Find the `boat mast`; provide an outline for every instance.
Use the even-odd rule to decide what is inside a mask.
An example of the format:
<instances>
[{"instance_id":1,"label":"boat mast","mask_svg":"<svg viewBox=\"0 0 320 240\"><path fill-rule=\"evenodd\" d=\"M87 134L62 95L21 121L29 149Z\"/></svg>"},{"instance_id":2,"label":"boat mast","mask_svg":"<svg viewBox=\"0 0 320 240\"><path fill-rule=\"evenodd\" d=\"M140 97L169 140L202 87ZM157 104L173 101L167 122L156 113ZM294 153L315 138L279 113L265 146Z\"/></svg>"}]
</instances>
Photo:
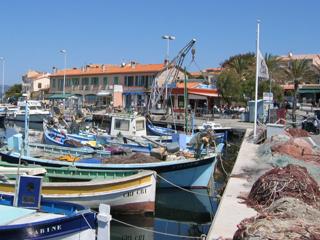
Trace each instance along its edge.
<instances>
[{"instance_id":1,"label":"boat mast","mask_svg":"<svg viewBox=\"0 0 320 240\"><path fill-rule=\"evenodd\" d=\"M187 83L186 68L184 68L184 101L185 117L185 132L187 135L188 131L188 110L187 103L188 99L187 88Z\"/></svg>"}]
</instances>

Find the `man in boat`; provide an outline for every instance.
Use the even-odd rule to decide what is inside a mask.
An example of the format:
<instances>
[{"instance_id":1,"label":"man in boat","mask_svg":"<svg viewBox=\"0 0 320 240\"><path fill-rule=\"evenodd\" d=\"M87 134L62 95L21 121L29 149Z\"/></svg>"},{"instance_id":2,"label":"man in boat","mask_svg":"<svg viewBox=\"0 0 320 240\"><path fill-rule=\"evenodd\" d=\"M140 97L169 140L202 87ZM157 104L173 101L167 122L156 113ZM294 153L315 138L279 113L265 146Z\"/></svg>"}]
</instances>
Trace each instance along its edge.
<instances>
[{"instance_id":1,"label":"man in boat","mask_svg":"<svg viewBox=\"0 0 320 240\"><path fill-rule=\"evenodd\" d=\"M203 149L207 149L209 146L213 146L215 145L214 138L214 131L211 129L204 129L206 130L197 133L193 136L188 144L189 145L193 147L195 151L195 154L196 158L199 158Z\"/></svg>"}]
</instances>

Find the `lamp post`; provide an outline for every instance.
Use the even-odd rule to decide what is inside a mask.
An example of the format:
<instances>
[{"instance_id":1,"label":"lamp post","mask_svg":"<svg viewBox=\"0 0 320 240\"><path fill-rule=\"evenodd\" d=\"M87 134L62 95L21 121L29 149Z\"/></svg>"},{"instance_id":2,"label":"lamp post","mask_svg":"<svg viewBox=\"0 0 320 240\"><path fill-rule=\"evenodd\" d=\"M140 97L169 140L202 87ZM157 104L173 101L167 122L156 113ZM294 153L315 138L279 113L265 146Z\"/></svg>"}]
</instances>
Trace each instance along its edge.
<instances>
[{"instance_id":1,"label":"lamp post","mask_svg":"<svg viewBox=\"0 0 320 240\"><path fill-rule=\"evenodd\" d=\"M167 41L167 45L166 56L166 60L170 61L169 60L169 46L170 40L175 40L175 36L169 35L165 35L161 37L163 38L162 39L168 40Z\"/></svg>"},{"instance_id":2,"label":"lamp post","mask_svg":"<svg viewBox=\"0 0 320 240\"><path fill-rule=\"evenodd\" d=\"M3 102L4 98L4 80L5 76L4 78L5 72L5 59L4 57L0 57L0 59L2 62L2 93L1 102Z\"/></svg>"},{"instance_id":3,"label":"lamp post","mask_svg":"<svg viewBox=\"0 0 320 240\"><path fill-rule=\"evenodd\" d=\"M167 83L169 75L168 71L169 55L169 45L171 40L175 40L175 36L169 35L163 35L162 38L163 39L167 41L167 45L166 54L165 62L167 69L166 68L167 74L167 76L165 90L165 100L166 102L168 98L167 89Z\"/></svg>"},{"instance_id":4,"label":"lamp post","mask_svg":"<svg viewBox=\"0 0 320 240\"><path fill-rule=\"evenodd\" d=\"M61 52L64 56L64 71L63 86L63 108L65 108L65 90L66 74L66 68L67 56L67 52L64 48L63 50L60 50L60 54Z\"/></svg>"}]
</instances>

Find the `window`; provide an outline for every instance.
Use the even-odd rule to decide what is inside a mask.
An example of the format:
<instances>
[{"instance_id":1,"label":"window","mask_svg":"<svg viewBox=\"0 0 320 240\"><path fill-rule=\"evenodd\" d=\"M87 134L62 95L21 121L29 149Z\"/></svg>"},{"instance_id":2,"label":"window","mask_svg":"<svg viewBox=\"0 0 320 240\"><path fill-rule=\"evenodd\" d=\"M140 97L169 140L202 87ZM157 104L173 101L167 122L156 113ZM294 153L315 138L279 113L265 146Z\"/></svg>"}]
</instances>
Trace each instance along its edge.
<instances>
[{"instance_id":1,"label":"window","mask_svg":"<svg viewBox=\"0 0 320 240\"><path fill-rule=\"evenodd\" d=\"M140 120L136 121L136 130L138 131L146 129L145 128L145 121L143 120Z\"/></svg>"},{"instance_id":2,"label":"window","mask_svg":"<svg viewBox=\"0 0 320 240\"><path fill-rule=\"evenodd\" d=\"M134 76L125 76L125 86L134 86Z\"/></svg>"},{"instance_id":3,"label":"window","mask_svg":"<svg viewBox=\"0 0 320 240\"><path fill-rule=\"evenodd\" d=\"M72 85L74 86L78 86L79 84L79 78L72 78Z\"/></svg>"},{"instance_id":4,"label":"window","mask_svg":"<svg viewBox=\"0 0 320 240\"><path fill-rule=\"evenodd\" d=\"M145 76L136 76L135 79L135 86L140 86L141 87L145 85Z\"/></svg>"},{"instance_id":5,"label":"window","mask_svg":"<svg viewBox=\"0 0 320 240\"><path fill-rule=\"evenodd\" d=\"M38 89L41 89L42 85L41 83L38 83Z\"/></svg>"},{"instance_id":6,"label":"window","mask_svg":"<svg viewBox=\"0 0 320 240\"><path fill-rule=\"evenodd\" d=\"M52 79L52 87L55 88L56 86L56 79Z\"/></svg>"},{"instance_id":7,"label":"window","mask_svg":"<svg viewBox=\"0 0 320 240\"><path fill-rule=\"evenodd\" d=\"M63 90L63 79L58 79L58 90Z\"/></svg>"},{"instance_id":8,"label":"window","mask_svg":"<svg viewBox=\"0 0 320 240\"><path fill-rule=\"evenodd\" d=\"M66 80L66 86L71 86L71 80L72 79L68 78Z\"/></svg>"},{"instance_id":9,"label":"window","mask_svg":"<svg viewBox=\"0 0 320 240\"><path fill-rule=\"evenodd\" d=\"M82 85L89 85L89 78L82 78Z\"/></svg>"},{"instance_id":10,"label":"window","mask_svg":"<svg viewBox=\"0 0 320 240\"><path fill-rule=\"evenodd\" d=\"M91 85L98 85L99 83L99 78L97 77L92 77L91 80Z\"/></svg>"},{"instance_id":11,"label":"window","mask_svg":"<svg viewBox=\"0 0 320 240\"><path fill-rule=\"evenodd\" d=\"M119 84L119 77L117 76L115 76L113 80L113 81L115 85Z\"/></svg>"},{"instance_id":12,"label":"window","mask_svg":"<svg viewBox=\"0 0 320 240\"><path fill-rule=\"evenodd\" d=\"M105 86L109 85L108 78L109 77L104 77L103 79L103 83Z\"/></svg>"},{"instance_id":13,"label":"window","mask_svg":"<svg viewBox=\"0 0 320 240\"><path fill-rule=\"evenodd\" d=\"M119 119L115 119L115 128L116 130L129 131L129 125L130 121L129 120Z\"/></svg>"},{"instance_id":14,"label":"window","mask_svg":"<svg viewBox=\"0 0 320 240\"><path fill-rule=\"evenodd\" d=\"M179 108L183 108L184 106L184 96L178 96L178 106Z\"/></svg>"}]
</instances>

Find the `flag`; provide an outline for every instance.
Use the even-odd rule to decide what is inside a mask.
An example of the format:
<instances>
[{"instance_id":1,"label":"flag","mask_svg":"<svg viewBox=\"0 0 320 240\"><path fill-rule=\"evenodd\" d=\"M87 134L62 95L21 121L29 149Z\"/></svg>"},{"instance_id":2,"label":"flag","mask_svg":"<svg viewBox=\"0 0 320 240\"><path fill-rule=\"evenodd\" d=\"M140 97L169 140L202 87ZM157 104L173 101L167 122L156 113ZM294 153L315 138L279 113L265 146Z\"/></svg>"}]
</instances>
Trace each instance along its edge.
<instances>
[{"instance_id":1,"label":"flag","mask_svg":"<svg viewBox=\"0 0 320 240\"><path fill-rule=\"evenodd\" d=\"M269 78L268 68L264 58L261 53L259 49L258 52L258 77L266 79L270 79Z\"/></svg>"}]
</instances>

